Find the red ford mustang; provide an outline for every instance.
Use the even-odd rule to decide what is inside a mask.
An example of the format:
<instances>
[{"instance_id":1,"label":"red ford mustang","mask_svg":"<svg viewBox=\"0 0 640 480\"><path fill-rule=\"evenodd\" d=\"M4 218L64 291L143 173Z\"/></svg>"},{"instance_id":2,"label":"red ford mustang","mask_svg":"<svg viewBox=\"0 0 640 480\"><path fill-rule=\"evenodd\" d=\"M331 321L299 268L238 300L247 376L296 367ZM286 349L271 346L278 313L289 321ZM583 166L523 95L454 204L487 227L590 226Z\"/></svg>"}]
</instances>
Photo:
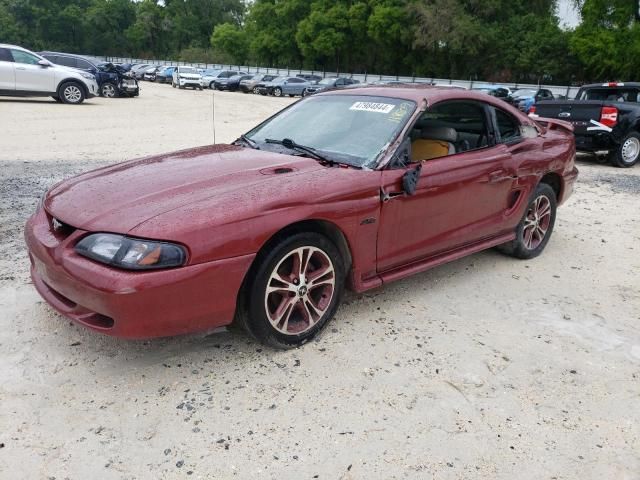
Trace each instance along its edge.
<instances>
[{"instance_id":1,"label":"red ford mustang","mask_svg":"<svg viewBox=\"0 0 640 480\"><path fill-rule=\"evenodd\" d=\"M532 120L501 101L482 94L446 88L407 86L354 88L327 92L300 100L239 138L233 145L214 145L135 160L90 172L62 182L49 190L25 227L33 281L40 294L59 312L94 330L117 336L135 338L173 335L215 328L235 322L261 341L276 347L295 347L309 340L334 316L345 287L361 292L496 245L515 258L533 258L543 251L552 233L557 206L566 200L577 177L574 142L570 124L555 120Z\"/></svg>"}]
</instances>

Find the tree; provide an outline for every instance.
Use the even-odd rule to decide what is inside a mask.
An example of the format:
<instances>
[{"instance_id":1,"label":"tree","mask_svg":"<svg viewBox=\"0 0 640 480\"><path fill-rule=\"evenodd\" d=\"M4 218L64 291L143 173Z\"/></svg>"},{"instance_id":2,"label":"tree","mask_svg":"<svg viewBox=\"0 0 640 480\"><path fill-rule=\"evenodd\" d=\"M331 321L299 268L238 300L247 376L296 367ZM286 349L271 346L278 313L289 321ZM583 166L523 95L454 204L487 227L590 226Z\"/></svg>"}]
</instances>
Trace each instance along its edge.
<instances>
[{"instance_id":1,"label":"tree","mask_svg":"<svg viewBox=\"0 0 640 480\"><path fill-rule=\"evenodd\" d=\"M248 43L245 31L240 28L236 25L229 23L223 23L215 27L210 39L211 45L215 50L221 52L232 61L242 65L246 62L248 54Z\"/></svg>"}]
</instances>

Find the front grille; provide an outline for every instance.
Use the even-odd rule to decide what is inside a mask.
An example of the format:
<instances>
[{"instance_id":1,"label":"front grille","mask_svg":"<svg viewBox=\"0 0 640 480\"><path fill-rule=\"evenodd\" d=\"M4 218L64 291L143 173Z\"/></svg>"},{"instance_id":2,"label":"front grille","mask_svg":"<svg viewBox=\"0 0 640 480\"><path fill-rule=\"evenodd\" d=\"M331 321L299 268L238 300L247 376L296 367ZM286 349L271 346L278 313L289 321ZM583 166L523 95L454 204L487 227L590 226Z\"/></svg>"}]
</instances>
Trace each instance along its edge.
<instances>
[{"instance_id":1,"label":"front grille","mask_svg":"<svg viewBox=\"0 0 640 480\"><path fill-rule=\"evenodd\" d=\"M65 238L72 234L76 229L70 225L63 222L54 217L47 215L49 220L49 224L52 232L56 237L61 238Z\"/></svg>"}]
</instances>

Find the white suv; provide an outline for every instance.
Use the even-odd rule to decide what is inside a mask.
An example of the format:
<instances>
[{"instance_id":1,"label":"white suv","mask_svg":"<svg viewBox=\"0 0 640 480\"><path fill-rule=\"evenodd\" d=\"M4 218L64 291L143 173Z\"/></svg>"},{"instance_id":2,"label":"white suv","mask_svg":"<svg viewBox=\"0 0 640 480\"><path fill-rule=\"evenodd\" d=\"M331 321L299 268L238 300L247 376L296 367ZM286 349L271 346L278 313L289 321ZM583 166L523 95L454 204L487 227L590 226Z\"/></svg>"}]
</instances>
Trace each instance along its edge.
<instances>
[{"instance_id":1,"label":"white suv","mask_svg":"<svg viewBox=\"0 0 640 480\"><path fill-rule=\"evenodd\" d=\"M0 96L51 96L57 101L72 104L81 104L85 98L90 98L98 95L98 87L94 75L75 69L53 64L37 54L18 46L4 44L0 44Z\"/></svg>"},{"instance_id":2,"label":"white suv","mask_svg":"<svg viewBox=\"0 0 640 480\"><path fill-rule=\"evenodd\" d=\"M174 69L172 76L172 87L178 87L183 89L189 86L195 90L196 88L202 91L202 76L196 68L188 66L179 66Z\"/></svg>"}]
</instances>

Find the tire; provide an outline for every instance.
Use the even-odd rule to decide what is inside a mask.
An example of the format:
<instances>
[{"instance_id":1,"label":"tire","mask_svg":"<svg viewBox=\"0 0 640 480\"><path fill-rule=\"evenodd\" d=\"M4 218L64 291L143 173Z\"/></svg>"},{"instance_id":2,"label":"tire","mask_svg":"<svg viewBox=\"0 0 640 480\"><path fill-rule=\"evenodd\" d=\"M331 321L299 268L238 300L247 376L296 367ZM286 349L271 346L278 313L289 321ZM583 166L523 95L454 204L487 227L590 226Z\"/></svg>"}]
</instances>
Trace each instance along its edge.
<instances>
[{"instance_id":1,"label":"tire","mask_svg":"<svg viewBox=\"0 0 640 480\"><path fill-rule=\"evenodd\" d=\"M176 85L173 81L172 84L172 88L176 88Z\"/></svg>"},{"instance_id":2,"label":"tire","mask_svg":"<svg viewBox=\"0 0 640 480\"><path fill-rule=\"evenodd\" d=\"M552 234L555 222L557 206L556 192L547 184L539 183L530 199L523 217L516 229L516 238L512 241L499 246L499 250L508 255L521 259L531 259L540 255L546 246Z\"/></svg>"},{"instance_id":3,"label":"tire","mask_svg":"<svg viewBox=\"0 0 640 480\"><path fill-rule=\"evenodd\" d=\"M260 93L259 92L258 87L254 87L252 91L254 95L255 93L256 95Z\"/></svg>"},{"instance_id":4,"label":"tire","mask_svg":"<svg viewBox=\"0 0 640 480\"><path fill-rule=\"evenodd\" d=\"M238 305L236 323L259 341L272 347L282 349L299 347L313 338L330 320L338 309L344 288L345 271L343 259L334 243L321 234L309 232L296 234L284 238L266 252L259 255L244 287ZM299 275L299 266L306 263L305 276ZM273 288L271 292L267 291L268 287Z\"/></svg>"},{"instance_id":5,"label":"tire","mask_svg":"<svg viewBox=\"0 0 640 480\"><path fill-rule=\"evenodd\" d=\"M84 101L85 97L84 88L77 82L70 81L64 83L59 87L58 91L58 95L62 102L68 104L80 104Z\"/></svg>"},{"instance_id":6,"label":"tire","mask_svg":"<svg viewBox=\"0 0 640 480\"><path fill-rule=\"evenodd\" d=\"M277 87L273 89L273 95L277 97L281 97L283 93L281 88Z\"/></svg>"},{"instance_id":7,"label":"tire","mask_svg":"<svg viewBox=\"0 0 640 480\"><path fill-rule=\"evenodd\" d=\"M117 87L116 85L110 82L107 82L100 86L100 96L107 98L114 98L118 96L118 92Z\"/></svg>"},{"instance_id":8,"label":"tire","mask_svg":"<svg viewBox=\"0 0 640 480\"><path fill-rule=\"evenodd\" d=\"M213 81L209 83L209 89L210 89L214 90L215 88L214 87L214 83Z\"/></svg>"},{"instance_id":9,"label":"tire","mask_svg":"<svg viewBox=\"0 0 640 480\"><path fill-rule=\"evenodd\" d=\"M636 164L640 158L640 134L637 132L631 132L624 138L619 147L611 156L610 160L614 166L622 168L629 168Z\"/></svg>"},{"instance_id":10,"label":"tire","mask_svg":"<svg viewBox=\"0 0 640 480\"><path fill-rule=\"evenodd\" d=\"M302 97L306 97L308 94L306 89L304 90L303 91L301 95Z\"/></svg>"}]
</instances>

